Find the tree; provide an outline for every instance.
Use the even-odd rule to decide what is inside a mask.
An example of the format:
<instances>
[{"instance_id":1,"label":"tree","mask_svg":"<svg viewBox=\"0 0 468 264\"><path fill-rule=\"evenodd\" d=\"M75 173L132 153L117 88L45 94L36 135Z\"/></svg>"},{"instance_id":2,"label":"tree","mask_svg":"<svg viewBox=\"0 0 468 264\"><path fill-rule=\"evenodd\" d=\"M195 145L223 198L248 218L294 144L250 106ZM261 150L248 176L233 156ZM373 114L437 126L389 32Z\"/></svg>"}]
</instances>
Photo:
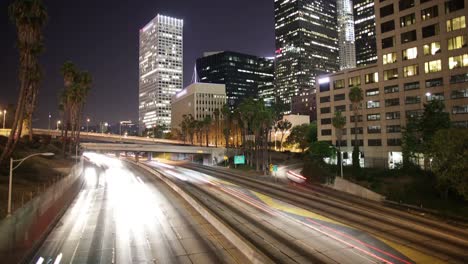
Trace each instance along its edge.
<instances>
[{"instance_id":1,"label":"tree","mask_svg":"<svg viewBox=\"0 0 468 264\"><path fill-rule=\"evenodd\" d=\"M429 155L432 159L432 170L436 176L438 184L437 186L444 196L447 197L449 189L453 190L460 195L464 197L465 200L468 200L468 163L466 159L468 156L468 136L467 129L453 129L442 129L437 131L433 136L430 143Z\"/></svg>"},{"instance_id":2,"label":"tree","mask_svg":"<svg viewBox=\"0 0 468 264\"><path fill-rule=\"evenodd\" d=\"M205 130L206 142L206 147L210 146L209 145L209 132L213 121L211 116L209 115L206 115L202 121L202 125L204 130Z\"/></svg>"},{"instance_id":3,"label":"tree","mask_svg":"<svg viewBox=\"0 0 468 264\"><path fill-rule=\"evenodd\" d=\"M35 96L37 95L40 78L40 69L38 57L41 53L43 49L43 37L42 30L46 23L48 17L46 9L41 0L15 0L9 7L9 16L11 21L15 24L17 31L17 45L19 53L19 81L20 85L14 120L11 129L7 142L0 157L0 165L6 158L10 157L21 135L26 107L31 106L30 112L31 116L35 105Z\"/></svg>"},{"instance_id":4,"label":"tree","mask_svg":"<svg viewBox=\"0 0 468 264\"><path fill-rule=\"evenodd\" d=\"M92 86L92 76L87 72L80 72L72 62L66 61L60 70L64 79L64 84L65 88L63 92L59 106L63 114L64 124L63 130L64 130L62 141L62 149L64 156L65 154L66 146L69 145L69 153L72 153L72 141L74 142L76 147L79 143L80 133L80 128L82 119L82 115L87 96ZM71 135L69 140L68 137L68 133L69 129Z\"/></svg>"},{"instance_id":5,"label":"tree","mask_svg":"<svg viewBox=\"0 0 468 264\"><path fill-rule=\"evenodd\" d=\"M286 120L281 120L277 122L276 127L281 133L280 146L281 151L283 149L282 145L283 145L284 134L292 127L292 123L289 121L285 119Z\"/></svg>"},{"instance_id":6,"label":"tree","mask_svg":"<svg viewBox=\"0 0 468 264\"><path fill-rule=\"evenodd\" d=\"M311 142L310 137L309 139L310 132L309 132L312 128L313 125L309 124L303 124L295 126L291 129L291 132L286 140L286 143L290 145L298 145L299 148L304 152Z\"/></svg>"},{"instance_id":7,"label":"tree","mask_svg":"<svg viewBox=\"0 0 468 264\"><path fill-rule=\"evenodd\" d=\"M223 134L225 138L225 144L226 148L229 148L229 139L231 131L230 123L231 121L231 112L228 105L226 104L222 106L221 112L223 117L224 123L223 130Z\"/></svg>"},{"instance_id":8,"label":"tree","mask_svg":"<svg viewBox=\"0 0 468 264\"><path fill-rule=\"evenodd\" d=\"M341 146L342 137L343 133L343 129L346 124L346 118L342 115L341 111L336 111L334 116L332 119L332 124L335 129L335 132L338 149L338 153L337 164L341 170L342 163ZM342 173L341 175L340 173L341 177L343 177Z\"/></svg>"},{"instance_id":9,"label":"tree","mask_svg":"<svg viewBox=\"0 0 468 264\"><path fill-rule=\"evenodd\" d=\"M215 120L215 146L218 147L219 128L219 123L221 112L219 108L217 108L213 111L213 115Z\"/></svg>"},{"instance_id":10,"label":"tree","mask_svg":"<svg viewBox=\"0 0 468 264\"><path fill-rule=\"evenodd\" d=\"M360 155L359 148L359 144L357 138L357 132L358 118L359 110L361 106L361 103L363 99L363 92L361 88L356 86L351 88L348 97L349 95L349 99L351 102L354 115L354 124L355 122L354 129L355 135L354 139L354 143L352 157L353 167L355 170L360 168L360 163L359 159Z\"/></svg>"},{"instance_id":11,"label":"tree","mask_svg":"<svg viewBox=\"0 0 468 264\"><path fill-rule=\"evenodd\" d=\"M443 111L445 107L443 102L439 100L432 100L425 104L424 105L424 111L422 116L409 116L407 122L406 126L404 129L402 139L402 147L405 167L409 163L414 161L414 159L419 159L419 155L423 154L424 160L424 166L427 170L429 166L429 161L428 157L430 149L430 145L433 137L438 130L450 128L450 118L448 113Z\"/></svg>"},{"instance_id":12,"label":"tree","mask_svg":"<svg viewBox=\"0 0 468 264\"><path fill-rule=\"evenodd\" d=\"M333 146L327 142L323 141L316 141L318 142L313 142L310 146L309 150L311 157L317 160L321 163L323 164L325 158L331 158L335 155L335 150Z\"/></svg>"}]
</instances>

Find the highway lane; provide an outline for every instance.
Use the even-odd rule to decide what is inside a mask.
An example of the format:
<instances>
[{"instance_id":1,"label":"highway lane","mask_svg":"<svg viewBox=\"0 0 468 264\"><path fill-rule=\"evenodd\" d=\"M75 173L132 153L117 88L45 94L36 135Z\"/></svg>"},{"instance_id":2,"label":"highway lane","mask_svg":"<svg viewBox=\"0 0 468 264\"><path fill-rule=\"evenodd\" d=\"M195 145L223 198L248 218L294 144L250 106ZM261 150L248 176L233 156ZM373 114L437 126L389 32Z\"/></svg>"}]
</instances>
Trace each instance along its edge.
<instances>
[{"instance_id":1,"label":"highway lane","mask_svg":"<svg viewBox=\"0 0 468 264\"><path fill-rule=\"evenodd\" d=\"M96 164L86 164L84 172L86 180L85 186L36 253L30 263L193 263L247 263L242 254L183 200L168 188L165 184L140 170L117 159L95 154L88 154L88 158Z\"/></svg>"},{"instance_id":2,"label":"highway lane","mask_svg":"<svg viewBox=\"0 0 468 264\"><path fill-rule=\"evenodd\" d=\"M414 263L411 259L391 246L380 240L363 232L292 205L255 192L232 183L215 178L202 173L154 161L146 163L164 174L193 194L197 196L222 216L226 222L235 228L256 246L261 251L275 262L307 263L311 261L316 262L339 263Z\"/></svg>"}]
</instances>

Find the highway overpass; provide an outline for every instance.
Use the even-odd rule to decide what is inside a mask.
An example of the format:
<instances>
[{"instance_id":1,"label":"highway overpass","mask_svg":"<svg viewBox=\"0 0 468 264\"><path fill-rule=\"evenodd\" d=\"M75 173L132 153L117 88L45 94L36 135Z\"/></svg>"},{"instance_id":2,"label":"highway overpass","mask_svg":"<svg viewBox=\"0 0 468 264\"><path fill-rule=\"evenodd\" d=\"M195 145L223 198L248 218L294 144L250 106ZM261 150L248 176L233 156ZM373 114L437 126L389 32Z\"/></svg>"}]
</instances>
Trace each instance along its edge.
<instances>
[{"instance_id":1,"label":"highway overpass","mask_svg":"<svg viewBox=\"0 0 468 264\"><path fill-rule=\"evenodd\" d=\"M113 152L117 153L124 152L144 152L151 159L153 153L172 153L172 158L170 159L177 160L189 159L195 155L201 155L203 158L203 164L208 165L212 165L223 160L226 150L222 148L188 146L161 144L128 144L120 143L122 144L99 143L80 143L82 149L86 151L107 152Z\"/></svg>"},{"instance_id":2,"label":"highway overpass","mask_svg":"<svg viewBox=\"0 0 468 264\"><path fill-rule=\"evenodd\" d=\"M84 132L80 132L80 138L84 140L89 140L105 142L120 142L140 144L160 144L183 145L187 145L182 141L177 140L159 139L142 137L132 136L121 136L113 134L98 133ZM38 135L49 135L57 137L61 137L61 130L34 129L33 132Z\"/></svg>"}]
</instances>

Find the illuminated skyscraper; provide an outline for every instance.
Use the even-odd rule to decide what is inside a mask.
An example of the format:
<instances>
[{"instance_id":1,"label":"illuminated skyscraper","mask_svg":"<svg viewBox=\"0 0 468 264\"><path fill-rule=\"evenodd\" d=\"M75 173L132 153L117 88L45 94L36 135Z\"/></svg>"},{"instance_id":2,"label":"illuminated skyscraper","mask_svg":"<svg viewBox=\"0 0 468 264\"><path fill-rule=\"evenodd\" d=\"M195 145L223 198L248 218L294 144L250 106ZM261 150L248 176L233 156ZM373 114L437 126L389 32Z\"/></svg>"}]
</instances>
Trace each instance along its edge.
<instances>
[{"instance_id":1,"label":"illuminated skyscraper","mask_svg":"<svg viewBox=\"0 0 468 264\"><path fill-rule=\"evenodd\" d=\"M208 83L225 84L227 98L227 102L231 110L238 106L243 100L250 97L255 98L260 96L269 105L274 99L273 92L273 60L236 52L228 51L222 51L218 52L206 52L203 57L197 59L196 65L196 69L198 76L198 81Z\"/></svg>"},{"instance_id":2,"label":"illuminated skyscraper","mask_svg":"<svg viewBox=\"0 0 468 264\"><path fill-rule=\"evenodd\" d=\"M377 63L377 47L376 38L375 19L374 0L353 0L354 10L355 37L356 55L356 62L357 66L362 66Z\"/></svg>"},{"instance_id":3,"label":"illuminated skyscraper","mask_svg":"<svg viewBox=\"0 0 468 264\"><path fill-rule=\"evenodd\" d=\"M338 41L336 7L336 1L332 0L303 0L299 1L281 0L275 0L275 24L276 46L275 77L275 90L283 102L288 105L292 105L292 97L302 94L316 92L314 87L316 76L336 71L339 67L338 60Z\"/></svg>"},{"instance_id":4,"label":"illuminated skyscraper","mask_svg":"<svg viewBox=\"0 0 468 264\"><path fill-rule=\"evenodd\" d=\"M354 29L353 8L351 0L338 0L337 3L338 23L339 45L340 69L347 69L356 67L356 61L355 40Z\"/></svg>"},{"instance_id":5,"label":"illuminated skyscraper","mask_svg":"<svg viewBox=\"0 0 468 264\"><path fill-rule=\"evenodd\" d=\"M156 125L166 125L169 130L171 122L171 98L183 88L183 20L165 16L158 14L155 18L146 25L140 32L139 67L139 127L141 132Z\"/></svg>"}]
</instances>

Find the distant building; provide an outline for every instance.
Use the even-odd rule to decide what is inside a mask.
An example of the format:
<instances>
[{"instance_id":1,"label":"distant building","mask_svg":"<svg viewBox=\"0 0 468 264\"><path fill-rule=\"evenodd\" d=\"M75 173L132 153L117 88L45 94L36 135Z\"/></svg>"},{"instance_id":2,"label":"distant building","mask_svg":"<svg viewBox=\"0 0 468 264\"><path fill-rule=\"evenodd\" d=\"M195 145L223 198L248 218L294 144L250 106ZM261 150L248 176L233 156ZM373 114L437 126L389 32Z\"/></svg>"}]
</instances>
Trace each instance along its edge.
<instances>
[{"instance_id":1,"label":"distant building","mask_svg":"<svg viewBox=\"0 0 468 264\"><path fill-rule=\"evenodd\" d=\"M341 145L350 164L352 147L356 142L363 154L364 165L368 167L393 167L402 161L402 132L407 123L408 118L423 114L424 104L434 99L442 100L454 126L468 129L468 35L466 27L466 20L468 12L468 0L434 1L394 0L375 1L375 9L380 11L376 17L377 63L370 65L320 76L317 83L318 140L336 144L336 133L331 121L336 111L341 111L347 120ZM354 119L348 96L349 89L354 86L358 86L363 90L364 98L357 120L359 125L354 129ZM358 134L358 141L354 142L354 134Z\"/></svg>"},{"instance_id":2,"label":"distant building","mask_svg":"<svg viewBox=\"0 0 468 264\"><path fill-rule=\"evenodd\" d=\"M292 96L292 113L296 114L297 115L304 115L309 116L309 120L314 122L317 118L316 100L316 96L315 92L307 91L302 91L301 93L296 96Z\"/></svg>"},{"instance_id":3,"label":"distant building","mask_svg":"<svg viewBox=\"0 0 468 264\"><path fill-rule=\"evenodd\" d=\"M155 18L148 23L144 28L140 30L139 61L139 125L140 133L147 128L151 128L155 125L166 125L169 129L171 121L171 97L183 88L183 20L165 16L158 14Z\"/></svg>"},{"instance_id":4,"label":"distant building","mask_svg":"<svg viewBox=\"0 0 468 264\"><path fill-rule=\"evenodd\" d=\"M373 64L377 62L377 50L375 22L375 17L374 0L353 0L354 10L354 22L356 57L356 66L363 66Z\"/></svg>"},{"instance_id":5,"label":"distant building","mask_svg":"<svg viewBox=\"0 0 468 264\"><path fill-rule=\"evenodd\" d=\"M275 65L275 92L286 105L291 106L293 97L305 93L315 93L315 80L318 75L334 72L339 69L338 53L337 12L336 1L332 0L304 0L300 1L280 0L274 1L275 13L276 56ZM290 108L286 113L292 113Z\"/></svg>"},{"instance_id":6,"label":"distant building","mask_svg":"<svg viewBox=\"0 0 468 264\"><path fill-rule=\"evenodd\" d=\"M223 51L221 52L213 52L205 53L203 57L198 59L196 63L197 81L209 83L225 84L228 105L232 109L241 103L245 99L251 97L256 98L261 94L266 101L272 101L270 97L273 93L273 60L231 51Z\"/></svg>"},{"instance_id":7,"label":"distant building","mask_svg":"<svg viewBox=\"0 0 468 264\"><path fill-rule=\"evenodd\" d=\"M183 115L192 115L195 120L203 120L207 115L211 116L213 120L215 119L214 114L215 109L221 110L226 101L226 90L224 84L200 83L193 83L177 94L172 99L172 111L173 113L171 123L173 128L179 128L183 120Z\"/></svg>"},{"instance_id":8,"label":"distant building","mask_svg":"<svg viewBox=\"0 0 468 264\"><path fill-rule=\"evenodd\" d=\"M353 16L353 7L352 0L337 0L337 11L338 31L339 47L340 69L342 70L356 67L356 59L354 19Z\"/></svg>"}]
</instances>

